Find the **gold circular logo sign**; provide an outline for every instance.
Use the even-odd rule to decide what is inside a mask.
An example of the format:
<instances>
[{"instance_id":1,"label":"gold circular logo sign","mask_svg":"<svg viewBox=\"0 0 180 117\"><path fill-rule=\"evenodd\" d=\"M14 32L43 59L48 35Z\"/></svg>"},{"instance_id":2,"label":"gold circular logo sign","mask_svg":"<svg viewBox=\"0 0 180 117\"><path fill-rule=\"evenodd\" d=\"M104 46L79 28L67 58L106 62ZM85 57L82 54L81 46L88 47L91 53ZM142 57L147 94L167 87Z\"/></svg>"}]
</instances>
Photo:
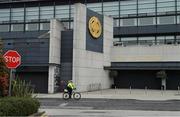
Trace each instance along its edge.
<instances>
[{"instance_id":1,"label":"gold circular logo sign","mask_svg":"<svg viewBox=\"0 0 180 117\"><path fill-rule=\"evenodd\" d=\"M89 30L90 34L96 39L99 38L102 32L102 27L100 22L98 18L94 16L90 18L89 23Z\"/></svg>"}]
</instances>

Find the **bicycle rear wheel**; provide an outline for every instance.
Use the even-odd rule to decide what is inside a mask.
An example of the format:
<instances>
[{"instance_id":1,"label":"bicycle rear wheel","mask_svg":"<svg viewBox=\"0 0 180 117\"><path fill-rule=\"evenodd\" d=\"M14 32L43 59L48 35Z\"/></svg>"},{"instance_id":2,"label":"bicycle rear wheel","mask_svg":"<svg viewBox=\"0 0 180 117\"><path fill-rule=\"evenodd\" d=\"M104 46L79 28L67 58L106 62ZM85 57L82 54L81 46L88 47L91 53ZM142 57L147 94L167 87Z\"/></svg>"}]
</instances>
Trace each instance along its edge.
<instances>
[{"instance_id":1,"label":"bicycle rear wheel","mask_svg":"<svg viewBox=\"0 0 180 117\"><path fill-rule=\"evenodd\" d=\"M73 95L73 97L76 101L77 100L81 99L81 94L77 92L76 91Z\"/></svg>"},{"instance_id":2,"label":"bicycle rear wheel","mask_svg":"<svg viewBox=\"0 0 180 117\"><path fill-rule=\"evenodd\" d=\"M64 100L68 100L69 98L69 94L66 92L63 93L63 98Z\"/></svg>"}]
</instances>

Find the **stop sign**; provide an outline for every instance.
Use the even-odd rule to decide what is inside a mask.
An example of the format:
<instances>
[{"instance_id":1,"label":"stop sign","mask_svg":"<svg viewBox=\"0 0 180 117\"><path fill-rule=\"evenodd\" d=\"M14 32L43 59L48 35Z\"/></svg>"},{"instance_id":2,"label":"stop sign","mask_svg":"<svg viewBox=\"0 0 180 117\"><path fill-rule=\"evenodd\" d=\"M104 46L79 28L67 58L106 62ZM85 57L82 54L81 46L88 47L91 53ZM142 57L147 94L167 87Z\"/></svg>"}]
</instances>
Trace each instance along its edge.
<instances>
[{"instance_id":1,"label":"stop sign","mask_svg":"<svg viewBox=\"0 0 180 117\"><path fill-rule=\"evenodd\" d=\"M11 69L13 69L14 67L14 69L18 67L21 63L21 58L20 54L16 51L12 50L8 50L3 56L5 60L6 66Z\"/></svg>"}]
</instances>

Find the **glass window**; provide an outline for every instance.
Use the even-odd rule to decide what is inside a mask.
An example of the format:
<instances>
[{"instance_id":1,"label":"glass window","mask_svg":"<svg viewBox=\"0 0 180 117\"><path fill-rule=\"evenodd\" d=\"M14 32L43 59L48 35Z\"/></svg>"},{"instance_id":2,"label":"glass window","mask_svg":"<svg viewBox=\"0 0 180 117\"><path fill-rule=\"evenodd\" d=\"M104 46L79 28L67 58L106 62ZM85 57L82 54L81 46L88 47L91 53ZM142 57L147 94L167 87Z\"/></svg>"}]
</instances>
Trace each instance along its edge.
<instances>
[{"instance_id":1,"label":"glass window","mask_svg":"<svg viewBox=\"0 0 180 117\"><path fill-rule=\"evenodd\" d=\"M9 25L0 25L0 32L8 32L9 30Z\"/></svg>"},{"instance_id":2,"label":"glass window","mask_svg":"<svg viewBox=\"0 0 180 117\"><path fill-rule=\"evenodd\" d=\"M12 16L11 20L14 21L20 21L20 22L24 21L24 8L12 8L12 13L11 18Z\"/></svg>"},{"instance_id":3,"label":"glass window","mask_svg":"<svg viewBox=\"0 0 180 117\"><path fill-rule=\"evenodd\" d=\"M106 15L114 17L119 17L119 2L104 2L103 5L103 13Z\"/></svg>"},{"instance_id":4,"label":"glass window","mask_svg":"<svg viewBox=\"0 0 180 117\"><path fill-rule=\"evenodd\" d=\"M158 24L175 24L175 16L165 16L163 17L159 17L157 18Z\"/></svg>"},{"instance_id":5,"label":"glass window","mask_svg":"<svg viewBox=\"0 0 180 117\"><path fill-rule=\"evenodd\" d=\"M139 37L138 39L138 43L141 45L151 45L155 44L155 37Z\"/></svg>"},{"instance_id":6,"label":"glass window","mask_svg":"<svg viewBox=\"0 0 180 117\"><path fill-rule=\"evenodd\" d=\"M75 5L71 5L71 12L70 10L71 14L71 18L73 19L74 15L74 9L75 11L74 6Z\"/></svg>"},{"instance_id":7,"label":"glass window","mask_svg":"<svg viewBox=\"0 0 180 117\"><path fill-rule=\"evenodd\" d=\"M155 17L148 17L146 18L139 18L138 20L139 24L138 22L139 26L150 25L154 25L155 23Z\"/></svg>"},{"instance_id":8,"label":"glass window","mask_svg":"<svg viewBox=\"0 0 180 117\"><path fill-rule=\"evenodd\" d=\"M40 23L40 30L50 30L50 23Z\"/></svg>"},{"instance_id":9,"label":"glass window","mask_svg":"<svg viewBox=\"0 0 180 117\"><path fill-rule=\"evenodd\" d=\"M137 13L137 4L136 0L133 0L129 1L121 1L120 4L120 13L121 17L126 17L133 14L134 15L138 14Z\"/></svg>"},{"instance_id":10,"label":"glass window","mask_svg":"<svg viewBox=\"0 0 180 117\"><path fill-rule=\"evenodd\" d=\"M26 24L26 30L29 31L33 31L38 30L38 23L34 23L32 24Z\"/></svg>"},{"instance_id":11,"label":"glass window","mask_svg":"<svg viewBox=\"0 0 180 117\"><path fill-rule=\"evenodd\" d=\"M71 24L70 30L71 29L75 28L74 27L74 22L70 22Z\"/></svg>"},{"instance_id":12,"label":"glass window","mask_svg":"<svg viewBox=\"0 0 180 117\"><path fill-rule=\"evenodd\" d=\"M122 45L122 41L121 43L120 38L113 38L113 44L114 46L118 46Z\"/></svg>"},{"instance_id":13,"label":"glass window","mask_svg":"<svg viewBox=\"0 0 180 117\"><path fill-rule=\"evenodd\" d=\"M164 44L165 40L165 37L163 36L158 36L157 39L157 44Z\"/></svg>"},{"instance_id":14,"label":"glass window","mask_svg":"<svg viewBox=\"0 0 180 117\"><path fill-rule=\"evenodd\" d=\"M54 13L56 13L55 16L56 18L61 19L65 19L69 18L69 5L60 5L55 7L56 12Z\"/></svg>"},{"instance_id":15,"label":"glass window","mask_svg":"<svg viewBox=\"0 0 180 117\"><path fill-rule=\"evenodd\" d=\"M157 13L160 14L164 12L175 11L175 0L157 0Z\"/></svg>"},{"instance_id":16,"label":"glass window","mask_svg":"<svg viewBox=\"0 0 180 117\"><path fill-rule=\"evenodd\" d=\"M26 18L25 18L27 23L28 22L31 21L29 22L38 21L39 17L39 8L37 7L30 7L26 8Z\"/></svg>"},{"instance_id":17,"label":"glass window","mask_svg":"<svg viewBox=\"0 0 180 117\"><path fill-rule=\"evenodd\" d=\"M0 22L9 22L10 18L10 9L0 9Z\"/></svg>"},{"instance_id":18,"label":"glass window","mask_svg":"<svg viewBox=\"0 0 180 117\"><path fill-rule=\"evenodd\" d=\"M114 19L113 22L114 27L119 27L119 19Z\"/></svg>"},{"instance_id":19,"label":"glass window","mask_svg":"<svg viewBox=\"0 0 180 117\"><path fill-rule=\"evenodd\" d=\"M136 18L132 18L130 19L123 19L119 20L121 21L121 26L136 26L137 24L137 19Z\"/></svg>"},{"instance_id":20,"label":"glass window","mask_svg":"<svg viewBox=\"0 0 180 117\"><path fill-rule=\"evenodd\" d=\"M150 15L155 14L155 0L138 0L138 14L144 13L143 14L145 13L148 14L152 14Z\"/></svg>"},{"instance_id":21,"label":"glass window","mask_svg":"<svg viewBox=\"0 0 180 117\"><path fill-rule=\"evenodd\" d=\"M177 35L176 38L176 42L174 43L179 44L180 44L180 35Z\"/></svg>"},{"instance_id":22,"label":"glass window","mask_svg":"<svg viewBox=\"0 0 180 117\"><path fill-rule=\"evenodd\" d=\"M173 36L165 36L165 44L174 44L175 40L175 37Z\"/></svg>"},{"instance_id":23,"label":"glass window","mask_svg":"<svg viewBox=\"0 0 180 117\"><path fill-rule=\"evenodd\" d=\"M177 0L177 10L180 11L180 0Z\"/></svg>"},{"instance_id":24,"label":"glass window","mask_svg":"<svg viewBox=\"0 0 180 117\"><path fill-rule=\"evenodd\" d=\"M24 25L22 24L12 24L11 27L11 31L24 31Z\"/></svg>"},{"instance_id":25,"label":"glass window","mask_svg":"<svg viewBox=\"0 0 180 117\"><path fill-rule=\"evenodd\" d=\"M126 38L121 38L121 41L124 46L131 45L137 45L137 37L124 37Z\"/></svg>"},{"instance_id":26,"label":"glass window","mask_svg":"<svg viewBox=\"0 0 180 117\"><path fill-rule=\"evenodd\" d=\"M102 14L102 3L88 3L87 5L87 9L88 8L92 10L101 14Z\"/></svg>"},{"instance_id":27,"label":"glass window","mask_svg":"<svg viewBox=\"0 0 180 117\"><path fill-rule=\"evenodd\" d=\"M173 44L175 40L175 37L173 36L158 36L157 39L157 44Z\"/></svg>"},{"instance_id":28,"label":"glass window","mask_svg":"<svg viewBox=\"0 0 180 117\"><path fill-rule=\"evenodd\" d=\"M44 7L40 7L40 19L52 19L53 18L54 10L53 6L42 6Z\"/></svg>"},{"instance_id":29,"label":"glass window","mask_svg":"<svg viewBox=\"0 0 180 117\"><path fill-rule=\"evenodd\" d=\"M69 29L69 22L62 22L63 25L65 29Z\"/></svg>"},{"instance_id":30,"label":"glass window","mask_svg":"<svg viewBox=\"0 0 180 117\"><path fill-rule=\"evenodd\" d=\"M177 16L177 23L180 23L180 16Z\"/></svg>"}]
</instances>

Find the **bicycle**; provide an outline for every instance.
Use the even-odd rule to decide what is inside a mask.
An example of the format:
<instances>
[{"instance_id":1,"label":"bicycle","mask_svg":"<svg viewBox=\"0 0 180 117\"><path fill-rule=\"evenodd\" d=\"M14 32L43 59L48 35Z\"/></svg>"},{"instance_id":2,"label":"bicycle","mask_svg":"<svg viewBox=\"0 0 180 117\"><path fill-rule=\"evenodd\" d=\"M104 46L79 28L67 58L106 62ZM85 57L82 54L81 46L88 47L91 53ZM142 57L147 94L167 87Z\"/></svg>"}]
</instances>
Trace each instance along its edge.
<instances>
[{"instance_id":1,"label":"bicycle","mask_svg":"<svg viewBox=\"0 0 180 117\"><path fill-rule=\"evenodd\" d=\"M81 98L81 94L79 92L75 92L73 89L72 94L73 95L71 95L73 99L78 100L82 99ZM65 89L63 93L63 99L66 100L70 99L70 97L67 89Z\"/></svg>"}]
</instances>

